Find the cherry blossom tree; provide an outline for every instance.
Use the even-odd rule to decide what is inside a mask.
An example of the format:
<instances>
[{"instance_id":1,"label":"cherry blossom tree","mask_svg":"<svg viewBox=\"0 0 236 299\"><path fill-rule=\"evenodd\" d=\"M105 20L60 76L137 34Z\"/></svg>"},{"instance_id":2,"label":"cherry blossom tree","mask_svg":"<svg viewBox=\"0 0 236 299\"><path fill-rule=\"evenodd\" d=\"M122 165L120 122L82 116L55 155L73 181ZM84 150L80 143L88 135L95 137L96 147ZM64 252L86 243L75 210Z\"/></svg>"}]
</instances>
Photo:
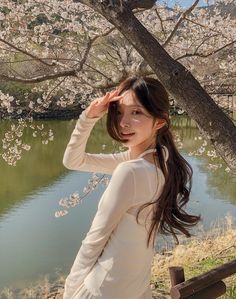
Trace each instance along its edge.
<instances>
[{"instance_id":1,"label":"cherry blossom tree","mask_svg":"<svg viewBox=\"0 0 236 299\"><path fill-rule=\"evenodd\" d=\"M28 150L29 146L22 144L16 145L13 141L20 138L27 123L35 134L37 130L30 117L36 112L40 113L55 105L62 107L79 105L84 109L94 97L99 96L106 90L114 87L128 75L135 73L143 75L154 75L164 84L170 94L178 103L197 123L205 138L210 140L218 152L232 169L236 171L236 133L234 124L218 107L201 86L215 86L221 84L229 84L235 87L235 50L236 34L234 29L236 24L235 15L231 14L235 6L232 0L216 0L214 5L207 8L199 8L197 0L188 8L184 9L177 5L170 9L163 4L155 3L155 1L103 0L98 1L88 0L75 1L69 0L60 1L52 0L32 1L34 0L17 1L3 0L0 12L0 65L1 69L0 80L9 84L15 82L27 85L28 89L24 96L24 102L3 91L0 94L0 102L2 109L10 113L14 111L20 116L24 110L28 111L23 121L20 117L18 127L12 127L3 140L4 152L3 156L8 163L14 165L24 149ZM49 141L53 139L52 132L46 132Z\"/></svg>"}]
</instances>

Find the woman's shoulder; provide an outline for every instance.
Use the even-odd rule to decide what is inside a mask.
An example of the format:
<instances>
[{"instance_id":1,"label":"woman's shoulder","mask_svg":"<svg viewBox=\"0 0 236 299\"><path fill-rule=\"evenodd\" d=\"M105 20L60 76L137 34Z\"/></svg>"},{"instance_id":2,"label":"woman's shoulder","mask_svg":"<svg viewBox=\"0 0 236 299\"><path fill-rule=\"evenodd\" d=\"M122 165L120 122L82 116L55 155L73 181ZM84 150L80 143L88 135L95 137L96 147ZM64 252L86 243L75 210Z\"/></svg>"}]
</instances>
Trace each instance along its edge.
<instances>
[{"instance_id":1,"label":"woman's shoulder","mask_svg":"<svg viewBox=\"0 0 236 299\"><path fill-rule=\"evenodd\" d=\"M135 176L145 176L148 174L146 173L151 173L155 172L156 174L156 165L153 164L144 159L140 158L139 159L129 160L119 163L119 164L116 168L113 174L119 172L120 174L123 173L131 174Z\"/></svg>"},{"instance_id":2,"label":"woman's shoulder","mask_svg":"<svg viewBox=\"0 0 236 299\"><path fill-rule=\"evenodd\" d=\"M136 159L134 160L130 160L120 163L116 168L113 173L112 177L112 181L122 189L129 190L134 190L135 203L142 202L147 201L152 199L157 190L157 186L162 184L163 178L160 174L155 165L143 159Z\"/></svg>"}]
</instances>

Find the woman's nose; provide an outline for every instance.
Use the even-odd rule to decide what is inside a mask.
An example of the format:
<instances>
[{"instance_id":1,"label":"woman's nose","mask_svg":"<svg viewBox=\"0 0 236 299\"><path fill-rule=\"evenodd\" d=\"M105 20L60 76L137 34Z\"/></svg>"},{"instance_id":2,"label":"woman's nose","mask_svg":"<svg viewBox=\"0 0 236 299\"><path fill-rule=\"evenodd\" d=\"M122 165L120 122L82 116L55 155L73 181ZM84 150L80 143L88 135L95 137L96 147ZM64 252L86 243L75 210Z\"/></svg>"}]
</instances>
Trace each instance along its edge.
<instances>
[{"instance_id":1,"label":"woman's nose","mask_svg":"<svg viewBox=\"0 0 236 299\"><path fill-rule=\"evenodd\" d=\"M123 115L120 120L120 126L123 127L129 127L130 125L130 120L129 116Z\"/></svg>"}]
</instances>

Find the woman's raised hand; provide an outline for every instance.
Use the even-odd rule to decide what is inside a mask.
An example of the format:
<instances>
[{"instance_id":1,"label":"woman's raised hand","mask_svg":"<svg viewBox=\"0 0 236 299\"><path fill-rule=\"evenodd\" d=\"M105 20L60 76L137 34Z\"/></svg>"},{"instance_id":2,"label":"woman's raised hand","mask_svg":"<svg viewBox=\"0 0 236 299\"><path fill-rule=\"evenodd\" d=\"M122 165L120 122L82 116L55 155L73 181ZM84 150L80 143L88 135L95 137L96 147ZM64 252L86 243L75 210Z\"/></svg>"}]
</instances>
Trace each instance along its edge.
<instances>
[{"instance_id":1,"label":"woman's raised hand","mask_svg":"<svg viewBox=\"0 0 236 299\"><path fill-rule=\"evenodd\" d=\"M111 92L107 92L103 97L93 100L90 104L86 109L86 116L89 118L94 118L101 117L107 112L109 104L112 101L116 101L121 99L122 97L123 96L118 96L118 90L115 90Z\"/></svg>"}]
</instances>

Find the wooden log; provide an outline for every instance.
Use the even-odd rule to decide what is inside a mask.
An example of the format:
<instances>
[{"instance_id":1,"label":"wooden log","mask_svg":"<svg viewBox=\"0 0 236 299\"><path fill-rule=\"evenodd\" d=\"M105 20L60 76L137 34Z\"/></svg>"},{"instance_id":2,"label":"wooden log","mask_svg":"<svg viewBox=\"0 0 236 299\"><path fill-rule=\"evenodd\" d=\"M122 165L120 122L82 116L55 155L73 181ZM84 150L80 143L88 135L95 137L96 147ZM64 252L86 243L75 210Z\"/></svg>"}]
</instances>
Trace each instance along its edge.
<instances>
[{"instance_id":1,"label":"wooden log","mask_svg":"<svg viewBox=\"0 0 236 299\"><path fill-rule=\"evenodd\" d=\"M220 281L202 290L197 293L186 298L184 299L213 299L217 298L222 295L225 294L226 290L226 286L224 282L222 281Z\"/></svg>"},{"instance_id":2,"label":"wooden log","mask_svg":"<svg viewBox=\"0 0 236 299\"><path fill-rule=\"evenodd\" d=\"M185 298L190 296L218 282L219 281L236 273L236 260L233 261L225 264L207 272L203 274L186 281L179 284L171 288L171 294L172 298Z\"/></svg>"},{"instance_id":3,"label":"wooden log","mask_svg":"<svg viewBox=\"0 0 236 299\"><path fill-rule=\"evenodd\" d=\"M169 271L171 280L171 285L172 287L185 281L184 270L182 267L169 267Z\"/></svg>"}]
</instances>

